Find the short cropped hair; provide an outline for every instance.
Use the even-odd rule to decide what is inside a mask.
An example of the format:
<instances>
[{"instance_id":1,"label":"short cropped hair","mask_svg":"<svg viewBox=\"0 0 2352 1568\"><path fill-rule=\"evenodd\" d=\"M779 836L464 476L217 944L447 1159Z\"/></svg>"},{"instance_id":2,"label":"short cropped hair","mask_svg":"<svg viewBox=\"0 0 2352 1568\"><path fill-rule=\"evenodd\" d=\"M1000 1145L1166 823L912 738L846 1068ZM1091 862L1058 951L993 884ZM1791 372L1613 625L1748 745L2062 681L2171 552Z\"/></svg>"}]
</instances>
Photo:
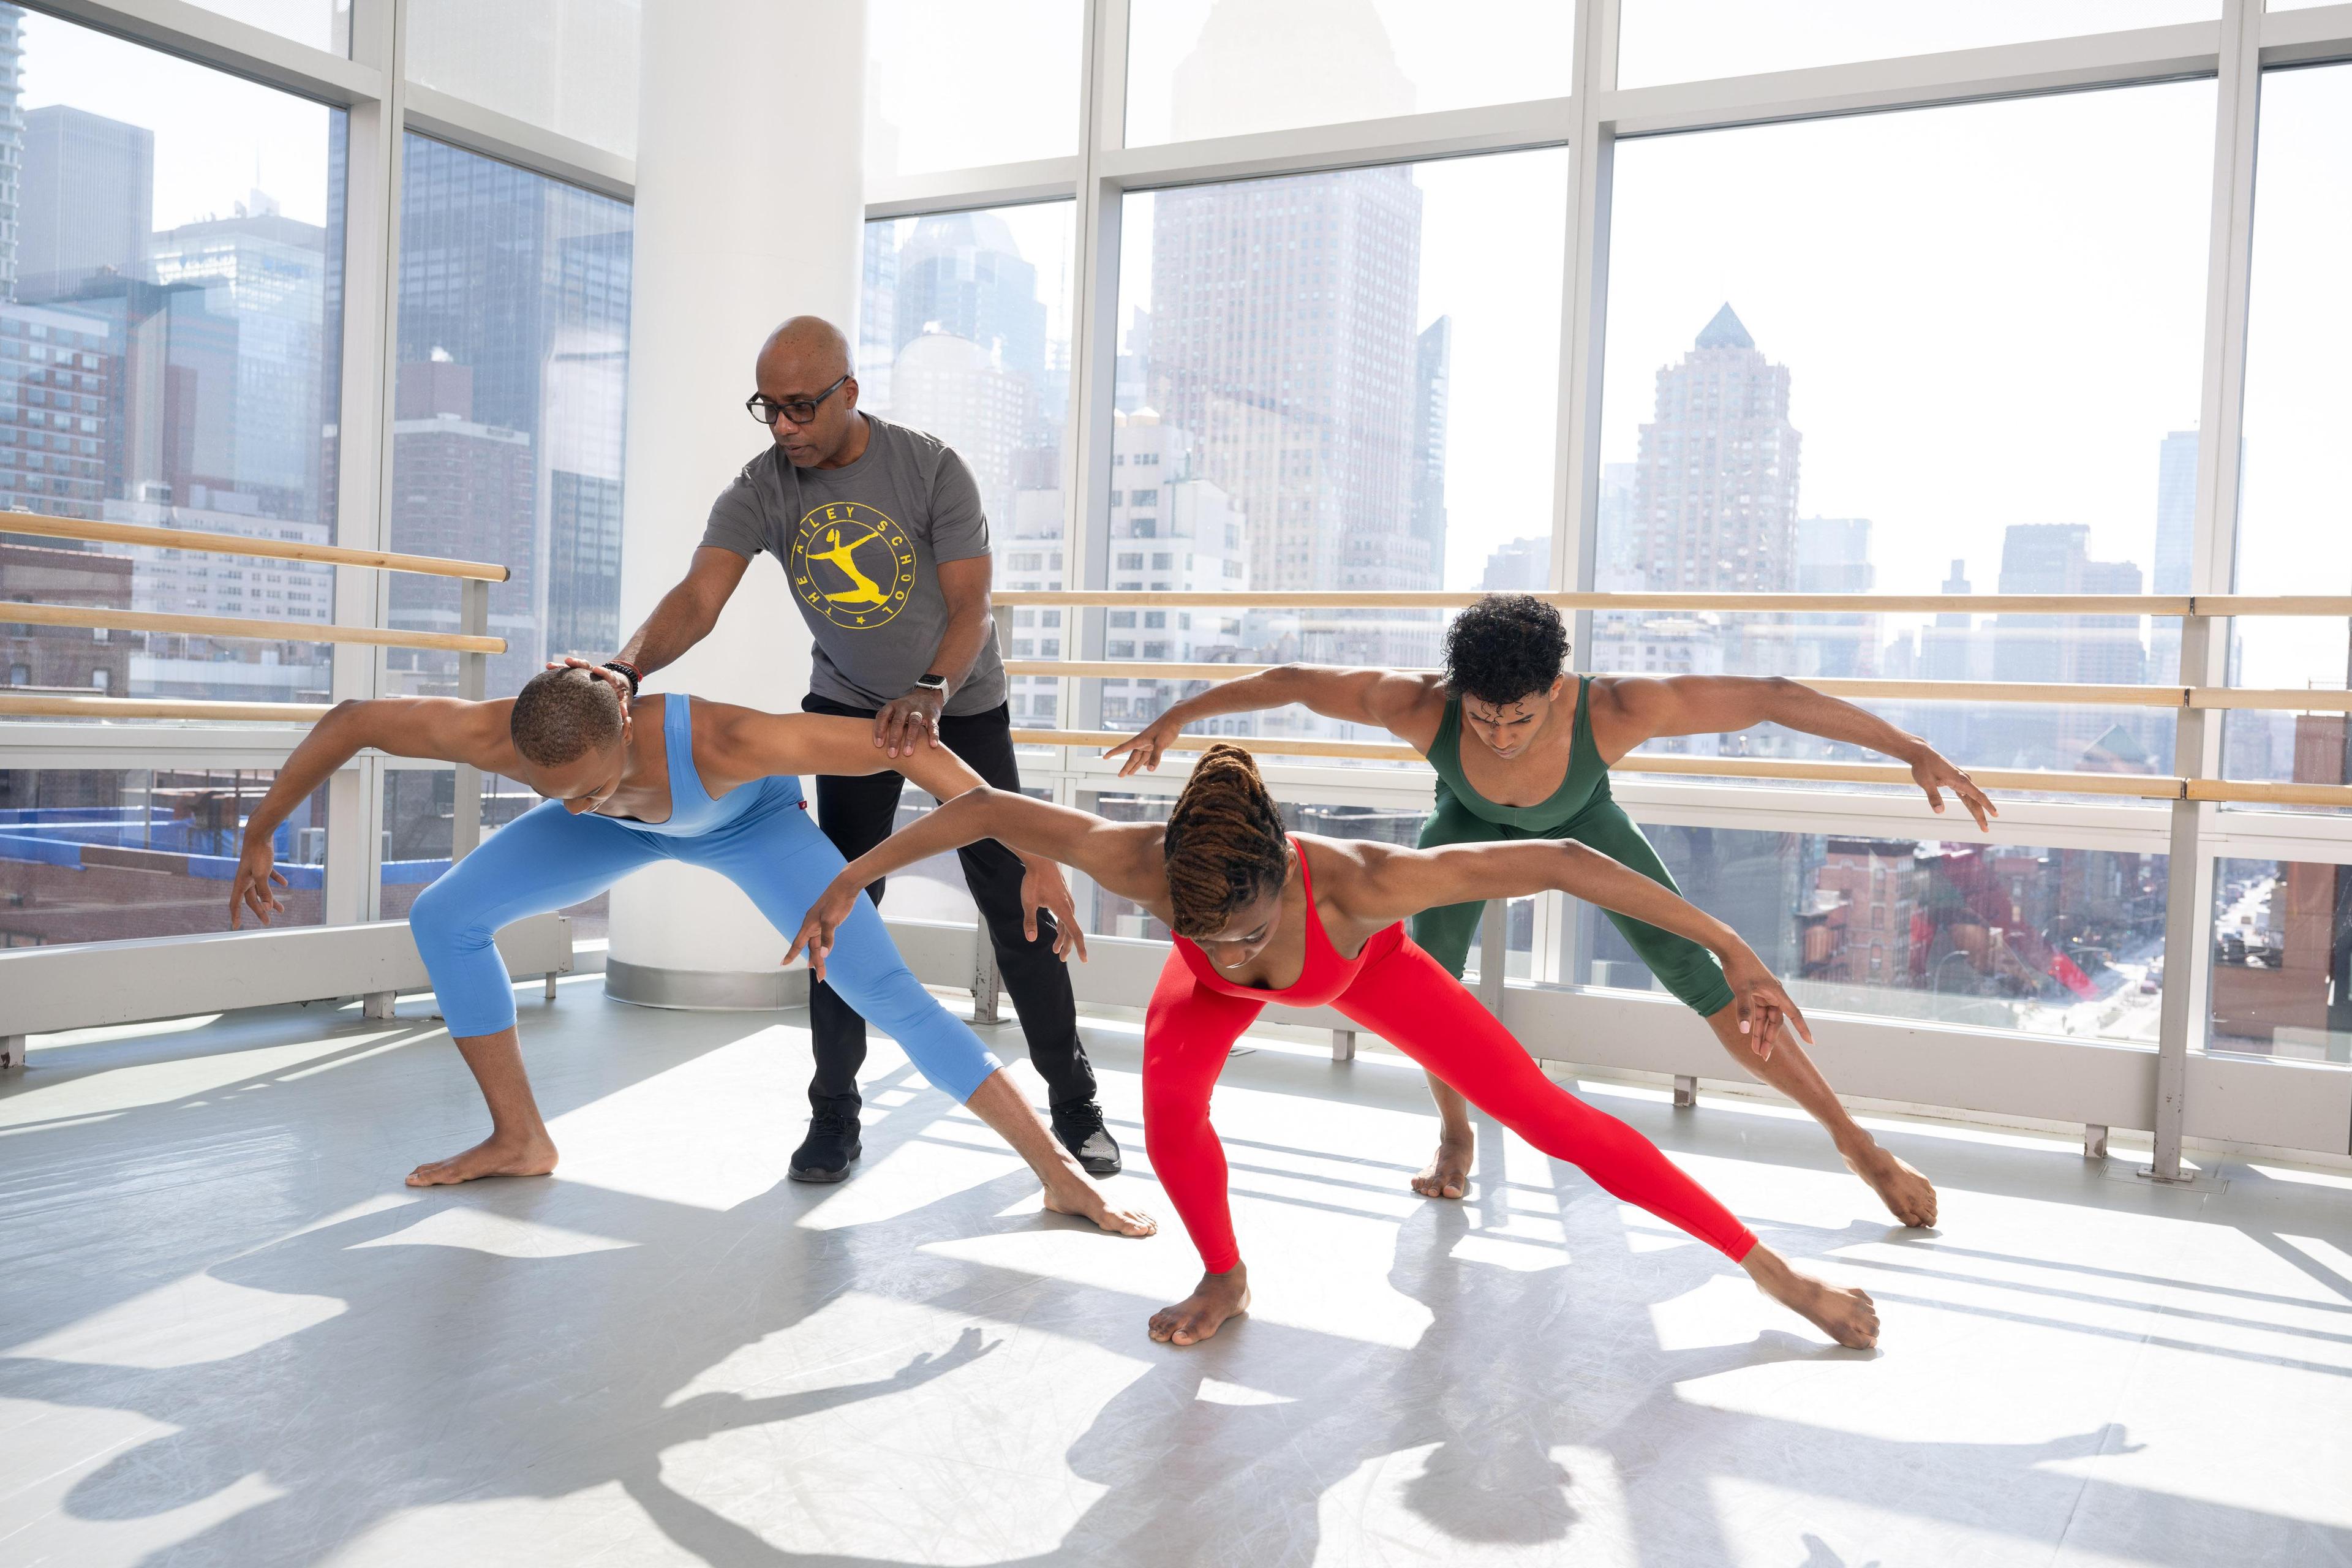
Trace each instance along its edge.
<instances>
[{"instance_id":1,"label":"short cropped hair","mask_svg":"<svg viewBox=\"0 0 2352 1568\"><path fill-rule=\"evenodd\" d=\"M1454 695L1506 706L1549 689L1563 671L1569 647L1567 630L1559 611L1547 602L1526 594L1501 594L1484 597L1464 610L1447 628L1444 646L1444 680Z\"/></svg>"},{"instance_id":2,"label":"short cropped hair","mask_svg":"<svg viewBox=\"0 0 2352 1568\"><path fill-rule=\"evenodd\" d=\"M530 763L542 767L563 767L593 751L615 743L622 735L622 712L618 695L607 682L575 666L543 671L529 680L514 700L510 716L510 735L520 753Z\"/></svg>"}]
</instances>

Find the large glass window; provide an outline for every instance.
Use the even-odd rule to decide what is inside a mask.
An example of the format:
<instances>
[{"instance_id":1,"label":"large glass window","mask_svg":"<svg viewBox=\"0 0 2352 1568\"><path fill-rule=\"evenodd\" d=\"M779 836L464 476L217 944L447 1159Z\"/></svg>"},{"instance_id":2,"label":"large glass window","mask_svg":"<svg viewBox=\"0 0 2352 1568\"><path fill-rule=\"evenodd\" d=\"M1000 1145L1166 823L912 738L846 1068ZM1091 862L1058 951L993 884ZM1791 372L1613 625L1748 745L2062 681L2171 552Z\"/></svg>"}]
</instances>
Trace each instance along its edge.
<instances>
[{"instance_id":1,"label":"large glass window","mask_svg":"<svg viewBox=\"0 0 2352 1568\"><path fill-rule=\"evenodd\" d=\"M1737 929L1805 1007L2036 1033L2153 1042L2157 1033L2163 965L2166 858L2157 855L1651 825L1643 828L1688 900ZM1584 984L1643 990L1659 988L1630 944L1593 907L1573 902Z\"/></svg>"},{"instance_id":2,"label":"large glass window","mask_svg":"<svg viewBox=\"0 0 2352 1568\"><path fill-rule=\"evenodd\" d=\"M1633 140L1616 151L1596 587L1650 591L2127 594L2184 592L2194 494L2214 93L2210 81ZM2137 685L2178 679L2179 623L2132 616L1969 616L1615 614L1597 617L1588 668L1626 674L1703 673ZM2173 721L2165 708L1942 703L1882 706L1967 765L2168 773ZM1826 743L1766 732L1738 742L1753 754L1835 755ZM1710 755L1732 746L1708 735L1663 747Z\"/></svg>"},{"instance_id":3,"label":"large glass window","mask_svg":"<svg viewBox=\"0 0 2352 1568\"><path fill-rule=\"evenodd\" d=\"M2347 506L2344 457L2352 423L2352 391L2342 368L2352 356L2352 321L2341 307L2346 260L2352 256L2352 64L2266 73L2263 79L2235 588L2250 594L2352 594L2352 506ZM2344 690L2352 659L2347 623L2313 617L2232 620L2231 680L2251 687ZM2347 782L2341 716L2247 710L2228 714L2223 771L2232 778L2332 784Z\"/></svg>"},{"instance_id":4,"label":"large glass window","mask_svg":"<svg viewBox=\"0 0 2352 1568\"><path fill-rule=\"evenodd\" d=\"M345 126L342 113L11 5L0 12L0 509L315 543L332 542ZM328 689L328 649L310 642L123 632L0 623L0 681L21 691L283 701L323 700ZM169 550L107 548L20 536L0 539L0 601L283 620L293 630L333 617L330 568Z\"/></svg>"},{"instance_id":5,"label":"large glass window","mask_svg":"<svg viewBox=\"0 0 2352 1568\"><path fill-rule=\"evenodd\" d=\"M992 0L981 5L964 0L873 0L869 6L865 169L867 178L1066 156L1077 152L1083 33L1082 0Z\"/></svg>"},{"instance_id":6,"label":"large glass window","mask_svg":"<svg viewBox=\"0 0 2352 1568\"><path fill-rule=\"evenodd\" d=\"M275 781L274 773L160 767L136 770L0 770L0 948L227 931L228 899L246 821ZM320 924L327 830L324 786L296 807L273 836L277 869L288 881L277 893L286 909L271 921L277 926Z\"/></svg>"},{"instance_id":7,"label":"large glass window","mask_svg":"<svg viewBox=\"0 0 2352 1568\"><path fill-rule=\"evenodd\" d=\"M404 139L390 531L393 549L503 563L512 575L490 590L490 631L509 644L489 665L488 691L512 692L552 655L608 652L619 644L618 590L632 218L628 205L413 134ZM458 630L462 590L454 580L401 574L393 579L391 625L438 631ZM457 689L457 656L394 649L387 657L393 690L451 693Z\"/></svg>"},{"instance_id":8,"label":"large glass window","mask_svg":"<svg viewBox=\"0 0 2352 1568\"><path fill-rule=\"evenodd\" d=\"M410 80L625 156L635 156L637 128L640 0L403 0L406 14L405 62Z\"/></svg>"},{"instance_id":9,"label":"large glass window","mask_svg":"<svg viewBox=\"0 0 2352 1568\"><path fill-rule=\"evenodd\" d=\"M1155 591L1398 591L1547 586L1552 504L1567 153L1543 151L1141 193L1124 199L1119 311L1122 332L1107 537L1097 542L1108 588ZM1443 617L1433 611L1113 609L1107 614L1105 657L1153 663L1317 661L1430 668L1438 659ZM1101 718L1111 728L1144 722L1187 689L1179 681L1132 679L1105 685ZM1339 736L1342 728L1296 709L1226 721L1228 732Z\"/></svg>"},{"instance_id":10,"label":"large glass window","mask_svg":"<svg viewBox=\"0 0 2352 1568\"><path fill-rule=\"evenodd\" d=\"M2210 1048L2311 1060L2352 1061L2352 865L2221 858L2215 864Z\"/></svg>"},{"instance_id":11,"label":"large glass window","mask_svg":"<svg viewBox=\"0 0 2352 1568\"><path fill-rule=\"evenodd\" d=\"M1126 141L1135 146L1565 96L1572 82L1575 6L1554 0L1487 0L1468 10L1389 0L1135 0L1129 8Z\"/></svg>"},{"instance_id":12,"label":"large glass window","mask_svg":"<svg viewBox=\"0 0 2352 1568\"><path fill-rule=\"evenodd\" d=\"M1066 547L1062 452L1069 405L1074 205L1059 202L868 223L866 227L856 353L861 408L938 437L962 456L977 481L990 523L994 584L1003 590L1063 587ZM1015 658L1063 657L1067 611L1005 607L996 613L1010 619L1008 651ZM1056 685L1050 678L1014 678L1009 699L1016 726L1056 721Z\"/></svg>"},{"instance_id":13,"label":"large glass window","mask_svg":"<svg viewBox=\"0 0 2352 1568\"><path fill-rule=\"evenodd\" d=\"M1972 0L1963 5L1888 4L1884 0L1623 0L1620 22L1618 85L1635 87L2046 39L2127 28L2212 19L2221 16L2221 0Z\"/></svg>"}]
</instances>

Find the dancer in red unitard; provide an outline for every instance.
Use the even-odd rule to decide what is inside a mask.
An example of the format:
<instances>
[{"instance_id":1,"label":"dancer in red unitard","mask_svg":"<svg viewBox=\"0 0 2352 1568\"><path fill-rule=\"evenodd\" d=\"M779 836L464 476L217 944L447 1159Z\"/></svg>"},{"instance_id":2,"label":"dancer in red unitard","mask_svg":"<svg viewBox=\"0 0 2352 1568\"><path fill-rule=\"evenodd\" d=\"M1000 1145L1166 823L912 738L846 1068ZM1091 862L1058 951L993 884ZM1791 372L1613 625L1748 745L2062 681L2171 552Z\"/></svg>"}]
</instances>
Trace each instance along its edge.
<instances>
[{"instance_id":1,"label":"dancer in red unitard","mask_svg":"<svg viewBox=\"0 0 2352 1568\"><path fill-rule=\"evenodd\" d=\"M1220 743L1203 753L1165 824L1121 824L993 788L968 790L848 865L812 906L794 944L821 971L836 923L847 918L866 881L982 837L1077 868L1165 921L1177 937L1147 1014L1144 1073L1145 1130L1151 1163L1202 1255L1205 1272L1192 1295L1151 1318L1151 1337L1183 1346L1206 1338L1249 1304L1247 1279L1231 1222L1225 1158L1208 1115L1212 1089L1231 1047L1268 1002L1331 1006L1384 1038L1541 1151L1581 1166L1603 1189L1681 1227L1743 1267L1761 1290L1852 1348L1874 1345L1879 1324L1869 1295L1798 1271L1633 1128L1589 1106L1550 1080L1477 1000L1406 935L1401 921L1421 909L1559 889L1692 939L1717 955L1739 1011L1740 1027L1762 1054L1785 1023L1810 1038L1801 1012L1739 936L1658 883L1579 843L1538 839L1422 849L1285 833L1277 806L1244 751Z\"/></svg>"}]
</instances>

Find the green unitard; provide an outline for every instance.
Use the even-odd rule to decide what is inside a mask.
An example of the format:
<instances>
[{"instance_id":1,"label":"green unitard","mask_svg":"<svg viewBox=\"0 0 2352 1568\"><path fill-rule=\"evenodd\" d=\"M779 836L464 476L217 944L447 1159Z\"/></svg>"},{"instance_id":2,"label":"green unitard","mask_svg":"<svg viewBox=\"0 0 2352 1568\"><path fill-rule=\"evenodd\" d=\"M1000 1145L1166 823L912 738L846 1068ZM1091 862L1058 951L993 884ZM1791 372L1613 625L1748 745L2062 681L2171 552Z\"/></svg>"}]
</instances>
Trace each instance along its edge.
<instances>
[{"instance_id":1,"label":"green unitard","mask_svg":"<svg viewBox=\"0 0 2352 1568\"><path fill-rule=\"evenodd\" d=\"M1437 774L1434 812L1419 837L1420 847L1532 838L1570 839L1580 842L1674 890L1676 885L1657 853L1611 795L1607 765L1598 754L1588 718L1590 677L1580 679L1569 767L1559 789L1538 806L1516 807L1491 803L1469 784L1461 766L1461 699L1451 697L1427 756ZM1608 917L1666 989L1701 1016L1711 1016L1735 1000L1715 955L1693 941L1610 910ZM1475 901L1427 910L1412 917L1411 930L1414 941L1458 979L1485 906Z\"/></svg>"}]
</instances>

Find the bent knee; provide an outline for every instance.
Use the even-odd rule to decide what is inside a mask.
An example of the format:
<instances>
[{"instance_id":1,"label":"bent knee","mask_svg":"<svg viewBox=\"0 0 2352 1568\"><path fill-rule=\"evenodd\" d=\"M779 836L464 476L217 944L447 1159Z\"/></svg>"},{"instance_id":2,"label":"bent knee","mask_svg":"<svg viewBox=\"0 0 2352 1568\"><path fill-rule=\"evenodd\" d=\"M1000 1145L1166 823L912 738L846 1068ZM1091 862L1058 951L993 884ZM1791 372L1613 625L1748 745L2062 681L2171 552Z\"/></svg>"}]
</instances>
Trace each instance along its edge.
<instances>
[{"instance_id":1,"label":"bent knee","mask_svg":"<svg viewBox=\"0 0 2352 1568\"><path fill-rule=\"evenodd\" d=\"M417 897L411 909L407 920L421 952L459 952L488 946L494 940L495 930L480 921L444 882L435 882Z\"/></svg>"}]
</instances>

